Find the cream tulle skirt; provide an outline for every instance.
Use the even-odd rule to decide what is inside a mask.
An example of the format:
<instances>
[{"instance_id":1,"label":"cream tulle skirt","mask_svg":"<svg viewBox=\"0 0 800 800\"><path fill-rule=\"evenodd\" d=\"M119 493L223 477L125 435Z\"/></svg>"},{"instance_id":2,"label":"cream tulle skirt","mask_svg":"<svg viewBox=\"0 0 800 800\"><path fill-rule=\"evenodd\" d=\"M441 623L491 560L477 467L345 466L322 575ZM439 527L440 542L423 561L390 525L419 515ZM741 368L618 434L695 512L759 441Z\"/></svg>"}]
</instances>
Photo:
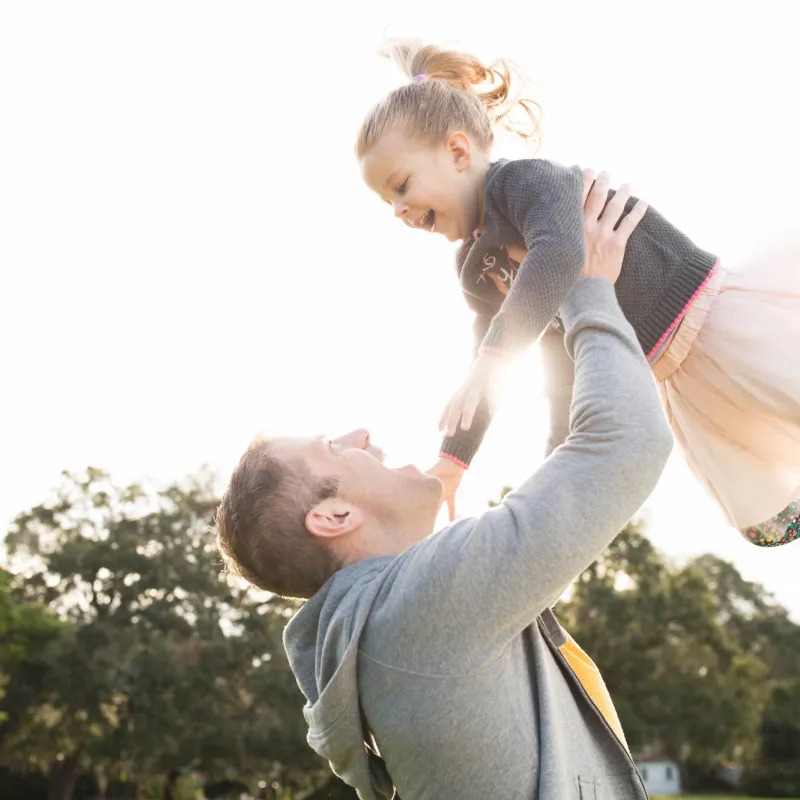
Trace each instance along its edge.
<instances>
[{"instance_id":1,"label":"cream tulle skirt","mask_svg":"<svg viewBox=\"0 0 800 800\"><path fill-rule=\"evenodd\" d=\"M744 531L779 517L786 508L789 514L800 496L800 238L741 266L718 265L686 313L671 341L651 365L676 441L694 474L723 509L734 526ZM782 542L763 541L759 544L777 544Z\"/></svg>"}]
</instances>

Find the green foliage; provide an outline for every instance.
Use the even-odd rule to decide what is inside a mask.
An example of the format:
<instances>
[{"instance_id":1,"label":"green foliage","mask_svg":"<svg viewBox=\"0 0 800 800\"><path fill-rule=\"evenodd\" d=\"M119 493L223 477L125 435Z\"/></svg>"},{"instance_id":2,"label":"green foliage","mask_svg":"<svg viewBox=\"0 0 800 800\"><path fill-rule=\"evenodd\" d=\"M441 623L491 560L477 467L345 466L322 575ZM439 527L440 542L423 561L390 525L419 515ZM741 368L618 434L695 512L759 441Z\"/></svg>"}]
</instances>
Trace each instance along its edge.
<instances>
[{"instance_id":1,"label":"green foliage","mask_svg":"<svg viewBox=\"0 0 800 800\"><path fill-rule=\"evenodd\" d=\"M40 604L30 603L21 603L14 597L11 586L13 575L0 567L0 667L10 668L24 661L31 653L44 646L59 633L61 626L57 619Z\"/></svg>"},{"instance_id":2,"label":"green foliage","mask_svg":"<svg viewBox=\"0 0 800 800\"><path fill-rule=\"evenodd\" d=\"M355 791L341 780L334 776L323 786L310 795L306 800L359 800Z\"/></svg>"},{"instance_id":3,"label":"green foliage","mask_svg":"<svg viewBox=\"0 0 800 800\"><path fill-rule=\"evenodd\" d=\"M3 703L6 686L22 674L28 674L33 681L41 668L41 664L53 651L53 645L65 632L65 626L40 603L20 602L12 590L13 574L0 568L0 742L4 728L9 723L7 706L27 700L19 697L9 698Z\"/></svg>"},{"instance_id":4,"label":"green foliage","mask_svg":"<svg viewBox=\"0 0 800 800\"><path fill-rule=\"evenodd\" d=\"M800 797L800 760L789 763L764 765L748 772L743 783L743 790L749 794L757 795L766 798L793 798Z\"/></svg>"},{"instance_id":5,"label":"green foliage","mask_svg":"<svg viewBox=\"0 0 800 800\"><path fill-rule=\"evenodd\" d=\"M11 589L25 607L47 609L46 620L58 615L66 632L49 651L38 648L39 672L18 671L0 709L9 716L0 726L0 762L48 771L58 764L60 779L67 788L82 765L90 765L105 781L125 775L162 775L174 767L191 766L209 775L281 778L308 787L320 770L320 762L305 743L300 694L283 655L281 632L292 606L224 577L210 525L217 502L207 475L152 493L137 485L118 488L103 472L91 468L81 475L67 474L50 500L18 516L6 538L8 552L27 567L9 581Z\"/></svg>"},{"instance_id":6,"label":"green foliage","mask_svg":"<svg viewBox=\"0 0 800 800\"><path fill-rule=\"evenodd\" d=\"M96 783L113 793L161 800L168 771L180 769L175 800L192 797L200 785L255 790L260 781L279 784L279 796L342 797L354 796L306 746L301 695L285 660L281 639L283 627L298 605L254 591L223 575L210 525L217 500L206 475L154 492L137 485L117 486L99 469L65 475L50 499L18 516L5 539L8 552L19 566L16 575L0 570L0 764L18 770L16 777L0 769L0 797L5 786L30 786L31 798L42 788L32 769L48 780L48 800L88 797ZM708 555L680 567L667 563L635 526L629 526L576 582L570 602L559 605L559 619L601 667L634 751L659 748L682 764L688 760L710 770L723 757L749 763L752 787L762 792L789 791L800 757L800 629L760 586L744 581L732 565Z\"/></svg>"},{"instance_id":7,"label":"green foliage","mask_svg":"<svg viewBox=\"0 0 800 800\"><path fill-rule=\"evenodd\" d=\"M596 661L610 689L632 750L659 749L681 764L688 758L698 764L713 765L724 759L756 764L761 749L762 719L769 696L781 677L798 673L797 655L792 649L799 630L780 606L775 605L762 588L744 581L733 566L708 554L679 568L666 562L634 525L628 526L575 584L571 601L559 607L559 616L567 628Z\"/></svg>"},{"instance_id":8,"label":"green foliage","mask_svg":"<svg viewBox=\"0 0 800 800\"><path fill-rule=\"evenodd\" d=\"M800 677L790 681L783 681L774 686L762 723L763 756L765 760L774 763L800 763Z\"/></svg>"}]
</instances>

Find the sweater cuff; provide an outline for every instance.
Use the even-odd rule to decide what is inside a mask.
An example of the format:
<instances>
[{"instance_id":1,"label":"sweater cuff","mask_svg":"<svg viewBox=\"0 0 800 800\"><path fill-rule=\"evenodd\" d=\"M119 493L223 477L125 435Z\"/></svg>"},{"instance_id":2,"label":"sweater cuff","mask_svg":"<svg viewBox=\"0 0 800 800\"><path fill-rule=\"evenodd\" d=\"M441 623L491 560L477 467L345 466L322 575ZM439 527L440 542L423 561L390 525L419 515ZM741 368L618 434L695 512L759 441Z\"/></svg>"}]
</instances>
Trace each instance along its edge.
<instances>
[{"instance_id":1,"label":"sweater cuff","mask_svg":"<svg viewBox=\"0 0 800 800\"><path fill-rule=\"evenodd\" d=\"M501 310L494 317L487 332L479 346L479 353L490 353L505 356L513 355L512 349L508 346L510 345L506 322L506 316Z\"/></svg>"},{"instance_id":2,"label":"sweater cuff","mask_svg":"<svg viewBox=\"0 0 800 800\"><path fill-rule=\"evenodd\" d=\"M509 351L499 347L491 346L481 345L479 349L479 354L484 355L494 355L500 357L506 357L510 355Z\"/></svg>"},{"instance_id":3,"label":"sweater cuff","mask_svg":"<svg viewBox=\"0 0 800 800\"><path fill-rule=\"evenodd\" d=\"M448 458L461 466L465 469L468 469L471 462L480 446L481 442L480 438L469 435L469 431L459 430L457 434L453 437L445 437L442 443L440 451L440 457Z\"/></svg>"},{"instance_id":4,"label":"sweater cuff","mask_svg":"<svg viewBox=\"0 0 800 800\"><path fill-rule=\"evenodd\" d=\"M463 469L468 471L469 467L469 464L446 452L442 451L439 455L440 458L444 458L449 460L453 462Z\"/></svg>"},{"instance_id":5,"label":"sweater cuff","mask_svg":"<svg viewBox=\"0 0 800 800\"><path fill-rule=\"evenodd\" d=\"M491 415L488 404L484 398L479 405L474 416L470 429L466 430L459 428L453 437L445 436L440 449L440 457L448 458L467 470L472 460L479 449L490 423Z\"/></svg>"}]
</instances>

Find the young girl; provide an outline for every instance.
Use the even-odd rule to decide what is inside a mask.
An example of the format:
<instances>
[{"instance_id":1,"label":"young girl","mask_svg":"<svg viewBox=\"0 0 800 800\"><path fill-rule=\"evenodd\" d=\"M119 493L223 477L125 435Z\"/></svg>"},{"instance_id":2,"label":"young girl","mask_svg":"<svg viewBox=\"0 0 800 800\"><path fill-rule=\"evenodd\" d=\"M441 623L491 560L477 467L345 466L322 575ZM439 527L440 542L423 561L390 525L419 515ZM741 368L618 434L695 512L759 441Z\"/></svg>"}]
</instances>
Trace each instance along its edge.
<instances>
[{"instance_id":1,"label":"young girl","mask_svg":"<svg viewBox=\"0 0 800 800\"><path fill-rule=\"evenodd\" d=\"M464 383L445 410L441 425L447 432L439 461L431 471L443 479L450 506L462 474L479 447L491 419L485 394L498 362L536 340L547 328L545 360L553 419L566 417L557 405L569 405L571 364L558 334L558 310L580 273L585 255L582 203L584 189L582 171L539 159L490 161L495 123L513 129L508 114L515 108L524 110L537 125L529 103L512 94L512 67L501 61L487 68L470 55L412 43L396 43L387 49L412 80L372 108L362 126L356 147L365 181L406 224L461 242L456 264L464 297L475 313L476 357ZM616 291L620 306L633 327L652 367L674 435L695 475L746 538L759 546L776 546L800 536L800 242L739 268L723 266L715 255L702 249L650 208L629 239ZM564 440L564 430L550 436L551 448ZM636 198L629 198L626 213L634 207Z\"/></svg>"}]
</instances>

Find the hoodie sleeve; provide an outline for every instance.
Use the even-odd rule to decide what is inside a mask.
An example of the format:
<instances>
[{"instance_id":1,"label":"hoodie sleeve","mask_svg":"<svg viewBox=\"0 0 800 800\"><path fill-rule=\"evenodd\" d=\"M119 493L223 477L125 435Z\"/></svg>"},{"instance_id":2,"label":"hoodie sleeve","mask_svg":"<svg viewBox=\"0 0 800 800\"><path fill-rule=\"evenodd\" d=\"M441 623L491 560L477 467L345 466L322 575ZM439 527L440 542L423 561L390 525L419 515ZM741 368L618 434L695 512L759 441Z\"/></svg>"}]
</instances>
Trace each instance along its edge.
<instances>
[{"instance_id":1,"label":"hoodie sleeve","mask_svg":"<svg viewBox=\"0 0 800 800\"><path fill-rule=\"evenodd\" d=\"M396 598L388 657L408 669L463 673L489 664L506 645L557 599L562 590L598 557L652 492L671 452L672 440L651 374L633 330L618 307L612 285L603 279L581 278L562 309L567 348L576 363L569 436L531 477L505 498L502 504L477 518L459 521L409 550L392 592Z\"/></svg>"},{"instance_id":2,"label":"hoodie sleeve","mask_svg":"<svg viewBox=\"0 0 800 800\"><path fill-rule=\"evenodd\" d=\"M545 456L549 456L555 448L563 444L569 434L569 420L574 378L574 366L566 347L563 333L551 326L546 331L540 341L544 388L549 410L549 429L545 451Z\"/></svg>"},{"instance_id":3,"label":"hoodie sleeve","mask_svg":"<svg viewBox=\"0 0 800 800\"><path fill-rule=\"evenodd\" d=\"M556 314L578 278L585 259L585 238L582 203L583 181L581 171L576 167L568 169L545 160L530 159L510 161L502 166L493 177L487 189L488 199L524 241L527 252L509 292L489 328L481 346L483 352L517 352L536 340Z\"/></svg>"}]
</instances>

